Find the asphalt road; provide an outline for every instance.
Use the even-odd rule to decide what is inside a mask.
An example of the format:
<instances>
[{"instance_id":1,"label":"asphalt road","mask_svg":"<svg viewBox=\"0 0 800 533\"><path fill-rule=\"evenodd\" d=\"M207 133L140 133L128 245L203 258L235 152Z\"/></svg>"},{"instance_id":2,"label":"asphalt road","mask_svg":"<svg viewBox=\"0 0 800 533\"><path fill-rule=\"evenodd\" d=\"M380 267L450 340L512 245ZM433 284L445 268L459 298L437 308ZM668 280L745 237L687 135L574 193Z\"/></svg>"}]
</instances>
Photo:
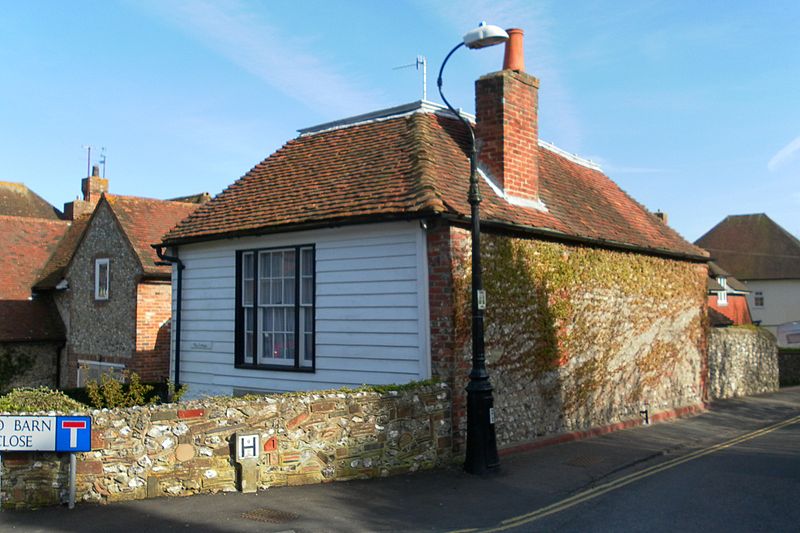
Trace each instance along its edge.
<instances>
[{"instance_id":1,"label":"asphalt road","mask_svg":"<svg viewBox=\"0 0 800 533\"><path fill-rule=\"evenodd\" d=\"M78 505L74 510L59 508L0 513L0 531L48 532L127 531L205 531L217 533L240 531L514 531L800 531L800 386L759 397L720 402L707 412L691 418L634 429L504 457L500 472L484 478L467 475L457 467L383 479L270 489L256 494L223 494L147 500L107 505Z\"/></svg>"}]
</instances>

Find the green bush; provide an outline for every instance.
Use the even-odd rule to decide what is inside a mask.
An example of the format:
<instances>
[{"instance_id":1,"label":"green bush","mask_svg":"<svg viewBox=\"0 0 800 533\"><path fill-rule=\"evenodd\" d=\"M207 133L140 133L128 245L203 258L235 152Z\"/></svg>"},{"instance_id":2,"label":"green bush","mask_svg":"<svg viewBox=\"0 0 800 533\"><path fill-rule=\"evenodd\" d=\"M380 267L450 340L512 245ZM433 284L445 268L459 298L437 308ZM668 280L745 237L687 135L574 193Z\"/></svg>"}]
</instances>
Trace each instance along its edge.
<instances>
[{"instance_id":1,"label":"green bush","mask_svg":"<svg viewBox=\"0 0 800 533\"><path fill-rule=\"evenodd\" d=\"M125 407L173 402L178 402L186 390L185 386L176 388L172 382L141 382L139 376L135 373L130 373L122 377L122 381L113 379L110 375L103 375L100 383L90 383L86 387L63 389L66 395L75 400L97 408L104 408Z\"/></svg>"},{"instance_id":2,"label":"green bush","mask_svg":"<svg viewBox=\"0 0 800 533\"><path fill-rule=\"evenodd\" d=\"M13 413L51 411L63 412L86 411L88 406L71 398L60 391L52 390L46 387L39 388L18 388L0 397L0 412L9 412Z\"/></svg>"}]
</instances>

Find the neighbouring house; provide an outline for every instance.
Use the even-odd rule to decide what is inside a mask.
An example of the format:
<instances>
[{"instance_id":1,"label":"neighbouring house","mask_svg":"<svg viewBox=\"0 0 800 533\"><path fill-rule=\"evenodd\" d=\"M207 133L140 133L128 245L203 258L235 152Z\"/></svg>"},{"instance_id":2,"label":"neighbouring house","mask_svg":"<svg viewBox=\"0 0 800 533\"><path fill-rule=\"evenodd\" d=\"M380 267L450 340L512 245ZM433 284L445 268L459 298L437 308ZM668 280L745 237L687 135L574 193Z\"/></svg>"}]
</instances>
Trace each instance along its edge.
<instances>
[{"instance_id":1,"label":"neighbouring house","mask_svg":"<svg viewBox=\"0 0 800 533\"><path fill-rule=\"evenodd\" d=\"M444 107L424 101L307 128L166 234L161 244L179 267L173 269L174 305L183 314L174 332L172 371L192 396L267 391L292 391L407 382L434 377L453 386L454 448L463 442L466 382L470 364L470 207L467 201L469 167L467 129ZM482 253L486 301L486 359L494 388L498 442L505 447L543 436L637 419L644 404L652 411L675 411L700 405L705 398L706 286L708 253L687 242L619 188L595 164L538 140L538 81L519 65L504 65L504 70L481 77L476 83L476 128L480 144Z\"/></svg>"},{"instance_id":2,"label":"neighbouring house","mask_svg":"<svg viewBox=\"0 0 800 533\"><path fill-rule=\"evenodd\" d=\"M157 242L164 233L192 212L207 195L187 198L195 202L161 200L108 194L108 180L100 178L96 166L92 175L82 181L83 198L66 205L65 212L75 218L65 237L44 267L34 287L37 294L53 299L66 328L66 351L61 372L61 387L81 386L105 373L117 374L126 369L137 372L144 381L162 381L168 377L168 367L171 308L170 266L160 264L151 243Z\"/></svg>"},{"instance_id":3,"label":"neighbouring house","mask_svg":"<svg viewBox=\"0 0 800 533\"><path fill-rule=\"evenodd\" d=\"M713 261L709 261L709 274L707 282L710 326L719 327L734 325L743 325L752 323L747 297L749 290L745 285L722 268Z\"/></svg>"},{"instance_id":4,"label":"neighbouring house","mask_svg":"<svg viewBox=\"0 0 800 533\"><path fill-rule=\"evenodd\" d=\"M65 340L64 326L48 297L33 298L31 287L50 256L69 229L70 223L61 219L60 212L21 183L0 182L0 291L0 394L19 386L56 386L58 379L58 362Z\"/></svg>"},{"instance_id":5,"label":"neighbouring house","mask_svg":"<svg viewBox=\"0 0 800 533\"><path fill-rule=\"evenodd\" d=\"M749 292L747 296L752 319L775 334L779 325L800 320L800 241L765 214L729 215L696 241L697 245L709 251L715 263L742 282Z\"/></svg>"}]
</instances>

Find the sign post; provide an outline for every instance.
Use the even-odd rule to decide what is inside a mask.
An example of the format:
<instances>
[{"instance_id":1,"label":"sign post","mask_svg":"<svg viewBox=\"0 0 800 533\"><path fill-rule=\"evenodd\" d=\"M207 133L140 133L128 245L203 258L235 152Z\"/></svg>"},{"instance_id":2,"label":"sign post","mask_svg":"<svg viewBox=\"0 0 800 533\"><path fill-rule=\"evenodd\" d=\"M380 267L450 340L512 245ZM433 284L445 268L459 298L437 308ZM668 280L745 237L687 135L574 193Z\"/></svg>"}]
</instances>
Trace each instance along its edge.
<instances>
[{"instance_id":1,"label":"sign post","mask_svg":"<svg viewBox=\"0 0 800 533\"><path fill-rule=\"evenodd\" d=\"M76 488L76 452L85 452L91 450L91 417L87 416L0 416L0 452L47 451L70 453L69 496L69 509L74 508Z\"/></svg>"}]
</instances>

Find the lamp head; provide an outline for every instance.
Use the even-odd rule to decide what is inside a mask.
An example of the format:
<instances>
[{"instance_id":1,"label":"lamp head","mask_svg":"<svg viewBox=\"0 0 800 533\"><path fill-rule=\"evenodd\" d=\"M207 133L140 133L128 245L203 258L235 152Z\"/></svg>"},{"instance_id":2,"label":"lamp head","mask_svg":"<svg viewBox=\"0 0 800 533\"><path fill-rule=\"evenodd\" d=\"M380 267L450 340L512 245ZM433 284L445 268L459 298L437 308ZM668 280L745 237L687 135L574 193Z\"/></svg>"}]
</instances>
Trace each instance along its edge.
<instances>
[{"instance_id":1,"label":"lamp head","mask_svg":"<svg viewBox=\"0 0 800 533\"><path fill-rule=\"evenodd\" d=\"M471 49L477 49L491 46L505 42L509 39L508 33L500 27L492 25L488 25L484 22L481 22L478 27L466 33L463 37L463 41L466 46Z\"/></svg>"}]
</instances>

